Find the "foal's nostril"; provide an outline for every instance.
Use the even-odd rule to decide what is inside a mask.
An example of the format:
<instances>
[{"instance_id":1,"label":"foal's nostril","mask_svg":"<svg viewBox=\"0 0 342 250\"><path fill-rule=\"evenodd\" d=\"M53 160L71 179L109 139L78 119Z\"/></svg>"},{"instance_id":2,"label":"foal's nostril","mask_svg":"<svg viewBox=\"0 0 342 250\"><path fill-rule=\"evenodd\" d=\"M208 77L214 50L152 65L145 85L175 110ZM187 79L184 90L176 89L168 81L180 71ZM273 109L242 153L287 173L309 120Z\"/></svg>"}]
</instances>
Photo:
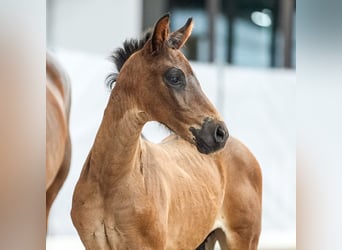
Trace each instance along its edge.
<instances>
[{"instance_id":1,"label":"foal's nostril","mask_svg":"<svg viewBox=\"0 0 342 250\"><path fill-rule=\"evenodd\" d=\"M228 130L223 122L211 119L205 119L200 129L196 129L190 126L190 130L195 137L195 141L198 151L202 153L207 154L214 152L224 147L229 136Z\"/></svg>"},{"instance_id":2,"label":"foal's nostril","mask_svg":"<svg viewBox=\"0 0 342 250\"><path fill-rule=\"evenodd\" d=\"M220 126L217 126L217 127L215 131L215 139L217 143L220 143L224 142L226 137L226 133L225 129Z\"/></svg>"}]
</instances>

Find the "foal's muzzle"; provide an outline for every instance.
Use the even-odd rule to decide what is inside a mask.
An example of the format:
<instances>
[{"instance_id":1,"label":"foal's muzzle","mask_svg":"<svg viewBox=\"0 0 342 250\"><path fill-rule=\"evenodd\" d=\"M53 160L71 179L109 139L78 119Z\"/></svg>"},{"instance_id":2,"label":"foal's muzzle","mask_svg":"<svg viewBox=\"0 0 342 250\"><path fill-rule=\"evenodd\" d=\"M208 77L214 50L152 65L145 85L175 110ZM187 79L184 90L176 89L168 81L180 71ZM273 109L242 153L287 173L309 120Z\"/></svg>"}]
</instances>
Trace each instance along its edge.
<instances>
[{"instance_id":1,"label":"foal's muzzle","mask_svg":"<svg viewBox=\"0 0 342 250\"><path fill-rule=\"evenodd\" d=\"M211 119L205 119L200 129L196 129L192 127L190 129L195 138L196 146L199 152L206 154L208 154L216 151L224 147L229 135L228 131L224 123L219 121L215 121Z\"/></svg>"}]
</instances>

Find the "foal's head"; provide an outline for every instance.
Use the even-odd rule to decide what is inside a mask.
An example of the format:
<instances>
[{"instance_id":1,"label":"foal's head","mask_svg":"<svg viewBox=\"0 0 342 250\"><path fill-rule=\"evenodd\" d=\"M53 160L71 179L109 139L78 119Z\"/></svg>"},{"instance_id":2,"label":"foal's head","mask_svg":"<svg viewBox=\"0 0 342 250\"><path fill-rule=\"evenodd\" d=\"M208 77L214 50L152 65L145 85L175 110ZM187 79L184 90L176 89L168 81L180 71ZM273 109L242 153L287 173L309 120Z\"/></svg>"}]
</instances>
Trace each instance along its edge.
<instances>
[{"instance_id":1,"label":"foal's head","mask_svg":"<svg viewBox=\"0 0 342 250\"><path fill-rule=\"evenodd\" d=\"M154 120L163 124L180 136L191 143L196 145L199 152L207 154L218 150L224 146L228 137L228 132L225 125L217 111L202 91L199 83L189 63L180 50L190 36L194 22L189 18L185 25L177 31L169 33L169 15L164 15L156 24L153 31L147 34L142 40L126 42L124 48L117 50L113 57L119 71L114 91L123 91L130 102L134 104L137 109L145 113L149 120Z\"/></svg>"}]
</instances>

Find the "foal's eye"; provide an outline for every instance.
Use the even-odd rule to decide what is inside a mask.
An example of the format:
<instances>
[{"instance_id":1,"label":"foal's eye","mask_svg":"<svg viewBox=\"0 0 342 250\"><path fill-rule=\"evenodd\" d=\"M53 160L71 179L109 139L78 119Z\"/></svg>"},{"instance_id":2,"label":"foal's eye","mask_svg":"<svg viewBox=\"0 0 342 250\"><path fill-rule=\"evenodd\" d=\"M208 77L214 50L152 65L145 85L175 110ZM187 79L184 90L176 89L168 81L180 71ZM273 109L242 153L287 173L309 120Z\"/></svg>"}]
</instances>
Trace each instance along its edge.
<instances>
[{"instance_id":1,"label":"foal's eye","mask_svg":"<svg viewBox=\"0 0 342 250\"><path fill-rule=\"evenodd\" d=\"M185 84L185 76L182 70L178 69L179 68L172 67L165 72L164 77L165 80L168 85L172 87L179 88L183 87Z\"/></svg>"}]
</instances>

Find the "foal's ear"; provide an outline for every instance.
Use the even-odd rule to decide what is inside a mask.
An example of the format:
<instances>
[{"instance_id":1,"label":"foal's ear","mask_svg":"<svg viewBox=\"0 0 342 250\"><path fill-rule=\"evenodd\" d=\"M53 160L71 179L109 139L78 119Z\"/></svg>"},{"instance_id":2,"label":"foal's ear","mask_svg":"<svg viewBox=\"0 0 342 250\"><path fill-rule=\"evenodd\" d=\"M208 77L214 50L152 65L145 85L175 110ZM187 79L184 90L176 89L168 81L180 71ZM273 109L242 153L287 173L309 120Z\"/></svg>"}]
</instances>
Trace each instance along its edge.
<instances>
[{"instance_id":1,"label":"foal's ear","mask_svg":"<svg viewBox=\"0 0 342 250\"><path fill-rule=\"evenodd\" d=\"M152 52L156 52L160 50L163 46L169 35L169 22L170 14L168 13L159 19L155 25L151 41L152 51Z\"/></svg>"},{"instance_id":2,"label":"foal's ear","mask_svg":"<svg viewBox=\"0 0 342 250\"><path fill-rule=\"evenodd\" d=\"M172 48L177 49L181 48L183 46L190 36L192 31L193 26L193 22L192 18L189 18L184 26L178 30L170 34L168 41L168 45Z\"/></svg>"}]
</instances>

